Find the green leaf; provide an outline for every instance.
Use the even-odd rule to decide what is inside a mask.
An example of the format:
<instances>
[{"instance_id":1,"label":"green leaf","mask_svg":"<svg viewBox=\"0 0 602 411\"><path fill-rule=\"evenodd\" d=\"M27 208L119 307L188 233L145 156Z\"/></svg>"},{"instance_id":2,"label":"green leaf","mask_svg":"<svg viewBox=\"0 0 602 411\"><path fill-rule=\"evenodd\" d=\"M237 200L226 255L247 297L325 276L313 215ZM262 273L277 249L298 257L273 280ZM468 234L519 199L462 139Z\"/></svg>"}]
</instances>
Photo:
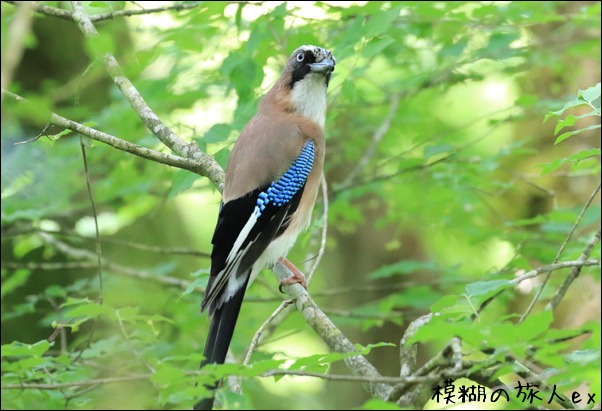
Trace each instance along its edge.
<instances>
[{"instance_id":1,"label":"green leaf","mask_svg":"<svg viewBox=\"0 0 602 411\"><path fill-rule=\"evenodd\" d=\"M589 349L585 350L576 350L570 353L566 358L570 363L585 364L598 362L600 361L601 353L600 349Z\"/></svg>"},{"instance_id":2,"label":"green leaf","mask_svg":"<svg viewBox=\"0 0 602 411\"><path fill-rule=\"evenodd\" d=\"M101 316L106 316L110 318L115 318L115 309L110 307L106 305L101 305L93 302L87 301L83 301L78 304L69 304L69 306L74 305L76 306L73 309L66 311L65 316L70 318L83 317L95 318ZM63 306L67 306L65 303Z\"/></svg>"},{"instance_id":3,"label":"green leaf","mask_svg":"<svg viewBox=\"0 0 602 411\"><path fill-rule=\"evenodd\" d=\"M18 269L8 275L7 277L2 279L2 286L0 290L0 296L3 298L26 283L30 276L32 272L30 270L22 269Z\"/></svg>"},{"instance_id":4,"label":"green leaf","mask_svg":"<svg viewBox=\"0 0 602 411\"><path fill-rule=\"evenodd\" d=\"M2 345L1 350L1 358L9 356L41 357L50 347L51 345L47 340L43 340L33 344L26 344L16 341L9 344Z\"/></svg>"},{"instance_id":5,"label":"green leaf","mask_svg":"<svg viewBox=\"0 0 602 411\"><path fill-rule=\"evenodd\" d=\"M566 163L575 163L588 158L602 155L601 154L601 150L597 148L593 148L580 151L568 157L557 159L547 163L540 163L535 166L542 168L542 175L550 173L556 170Z\"/></svg>"},{"instance_id":6,"label":"green leaf","mask_svg":"<svg viewBox=\"0 0 602 411\"><path fill-rule=\"evenodd\" d=\"M587 131L600 128L602 126L599 124L596 124L577 130L569 132L566 132L562 134L558 137L554 143L554 145L556 145L565 140L575 135L577 135Z\"/></svg>"},{"instance_id":7,"label":"green leaf","mask_svg":"<svg viewBox=\"0 0 602 411\"><path fill-rule=\"evenodd\" d=\"M175 384L176 382L185 380L186 376L184 370L167 363L161 363L156 366L153 375L149 378L152 382L160 386Z\"/></svg>"},{"instance_id":8,"label":"green leaf","mask_svg":"<svg viewBox=\"0 0 602 411\"><path fill-rule=\"evenodd\" d=\"M565 127L570 127L574 125L578 121L576 120L595 115L597 114L593 111L580 116L567 115L564 119L559 119L556 127L554 133L555 135Z\"/></svg>"},{"instance_id":9,"label":"green leaf","mask_svg":"<svg viewBox=\"0 0 602 411\"><path fill-rule=\"evenodd\" d=\"M388 278L397 275L404 275L413 273L419 271L438 271L438 266L433 262L427 262L411 260L402 261L389 265L383 266L368 275L370 279Z\"/></svg>"},{"instance_id":10,"label":"green leaf","mask_svg":"<svg viewBox=\"0 0 602 411\"><path fill-rule=\"evenodd\" d=\"M518 34L515 32L511 32L509 33L495 33L490 36L489 42L487 46L484 50L488 56L492 57L496 54L501 52L502 50L506 50L510 48L511 43L518 39Z\"/></svg>"},{"instance_id":11,"label":"green leaf","mask_svg":"<svg viewBox=\"0 0 602 411\"><path fill-rule=\"evenodd\" d=\"M518 333L522 341L531 341L541 334L548 330L554 319L552 311L548 310L544 310L530 315L518 326Z\"/></svg>"},{"instance_id":12,"label":"green leaf","mask_svg":"<svg viewBox=\"0 0 602 411\"><path fill-rule=\"evenodd\" d=\"M106 53L115 54L116 48L114 37L108 33L100 31L98 36L88 37L85 44L90 57L93 59L102 59Z\"/></svg>"},{"instance_id":13,"label":"green leaf","mask_svg":"<svg viewBox=\"0 0 602 411\"><path fill-rule=\"evenodd\" d=\"M446 144L439 144L441 145L436 145L426 146L424 149L424 155L423 153L424 161L426 162L432 157L443 153L447 153L451 152L455 149L452 145Z\"/></svg>"},{"instance_id":14,"label":"green leaf","mask_svg":"<svg viewBox=\"0 0 602 411\"><path fill-rule=\"evenodd\" d=\"M395 19L399 16L402 6L400 5L389 10L376 13L370 15L368 20L363 31L363 35L368 38L370 38L385 32L387 31Z\"/></svg>"},{"instance_id":15,"label":"green leaf","mask_svg":"<svg viewBox=\"0 0 602 411\"><path fill-rule=\"evenodd\" d=\"M92 1L90 2L89 2L88 6L94 8L109 8L109 2L105 1Z\"/></svg>"},{"instance_id":16,"label":"green leaf","mask_svg":"<svg viewBox=\"0 0 602 411\"><path fill-rule=\"evenodd\" d=\"M362 56L369 59L380 53L388 46L396 42L394 39L388 36L379 39L375 39L371 41L365 46L363 47L361 52ZM350 82L344 82L343 85L347 83L354 84Z\"/></svg>"},{"instance_id":17,"label":"green leaf","mask_svg":"<svg viewBox=\"0 0 602 411\"><path fill-rule=\"evenodd\" d=\"M45 135L49 140L50 142L54 142L60 139L61 137L66 135L72 133L72 131L68 129L66 129L54 135Z\"/></svg>"},{"instance_id":18,"label":"green leaf","mask_svg":"<svg viewBox=\"0 0 602 411\"><path fill-rule=\"evenodd\" d=\"M556 116L560 116L567 110L571 108L585 104L584 101L576 99L566 103L564 107L561 109L556 111L552 111L548 112L544 118L544 123L550 118Z\"/></svg>"},{"instance_id":19,"label":"green leaf","mask_svg":"<svg viewBox=\"0 0 602 411\"><path fill-rule=\"evenodd\" d=\"M213 143L217 143L227 141L229 137L232 130L229 124L215 124L201 137L199 142L203 142L208 144Z\"/></svg>"},{"instance_id":20,"label":"green leaf","mask_svg":"<svg viewBox=\"0 0 602 411\"><path fill-rule=\"evenodd\" d=\"M222 168L226 169L230 155L231 152L229 148L225 147L220 150L214 154L214 158Z\"/></svg>"},{"instance_id":21,"label":"green leaf","mask_svg":"<svg viewBox=\"0 0 602 411\"><path fill-rule=\"evenodd\" d=\"M491 280L489 281L480 281L473 283L468 284L466 287L466 293L468 297L480 296L485 295L492 295L499 291L504 289L511 285L511 282L508 280Z\"/></svg>"},{"instance_id":22,"label":"green leaf","mask_svg":"<svg viewBox=\"0 0 602 411\"><path fill-rule=\"evenodd\" d=\"M361 409L368 410L402 410L395 402L390 402L378 399L370 399L362 405Z\"/></svg>"},{"instance_id":23,"label":"green leaf","mask_svg":"<svg viewBox=\"0 0 602 411\"><path fill-rule=\"evenodd\" d=\"M174 173L172 178L170 190L167 197L169 201L182 192L191 188L196 180L200 178L197 174L191 172L186 170L179 170Z\"/></svg>"},{"instance_id":24,"label":"green leaf","mask_svg":"<svg viewBox=\"0 0 602 411\"><path fill-rule=\"evenodd\" d=\"M595 100L600 99L601 95L601 83L597 83L596 85L585 90L579 90L578 93L578 97L592 104Z\"/></svg>"},{"instance_id":25,"label":"green leaf","mask_svg":"<svg viewBox=\"0 0 602 411\"><path fill-rule=\"evenodd\" d=\"M195 278L182 294L182 296L187 295L195 291L200 288L200 289L204 289L207 285L209 280L209 269L202 268L191 274Z\"/></svg>"}]
</instances>

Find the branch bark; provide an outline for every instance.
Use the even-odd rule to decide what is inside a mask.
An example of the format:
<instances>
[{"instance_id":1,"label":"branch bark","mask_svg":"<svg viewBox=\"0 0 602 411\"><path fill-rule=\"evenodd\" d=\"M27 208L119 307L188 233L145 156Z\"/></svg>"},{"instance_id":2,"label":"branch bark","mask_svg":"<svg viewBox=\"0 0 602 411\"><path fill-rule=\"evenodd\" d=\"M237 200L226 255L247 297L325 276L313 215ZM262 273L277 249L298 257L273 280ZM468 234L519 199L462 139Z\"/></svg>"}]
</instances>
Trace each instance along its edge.
<instances>
[{"instance_id":1,"label":"branch bark","mask_svg":"<svg viewBox=\"0 0 602 411\"><path fill-rule=\"evenodd\" d=\"M201 151L195 143L189 143L183 140L165 125L150 107L129 79L125 76L121 67L114 56L110 52L105 52L103 60L106 70L129 103L145 125L160 141L177 154L183 157L194 160L207 178L222 192L225 174L222 168L213 157ZM79 1L72 1L73 18L86 38L98 37L98 33L92 22Z\"/></svg>"},{"instance_id":2,"label":"branch bark","mask_svg":"<svg viewBox=\"0 0 602 411\"><path fill-rule=\"evenodd\" d=\"M103 132L66 118L54 113L49 113L49 121L53 124L60 127L71 130L80 134L118 149L143 158L174 167L187 170L206 177L206 170L195 160L161 152L137 145ZM2 95L21 103L28 103L28 100L7 90L2 89Z\"/></svg>"},{"instance_id":3,"label":"branch bark","mask_svg":"<svg viewBox=\"0 0 602 411\"><path fill-rule=\"evenodd\" d=\"M199 6L204 2L179 3L167 6L137 10L119 10L111 12L90 15L90 22L98 22L112 19L120 17L129 17L156 13L173 10L189 10ZM23 7L29 4L33 4L34 11L45 15L70 21L74 21L73 12L69 10L62 9L42 4L23 1L4 1L7 3L12 4L18 7Z\"/></svg>"},{"instance_id":4,"label":"branch bark","mask_svg":"<svg viewBox=\"0 0 602 411\"><path fill-rule=\"evenodd\" d=\"M334 324L312 299L306 289L299 284L292 284L284 287L285 290L294 301L297 308L301 313L305 320L333 351L341 353L347 353L357 351L352 343ZM392 387L386 383L378 382L382 377L376 368L362 355L358 354L357 356L351 357L344 359L345 364L354 375L368 378L364 385L368 392L375 398L385 399L389 397ZM273 267L273 271L279 282L291 276L292 272L288 270L289 269L279 262Z\"/></svg>"},{"instance_id":5,"label":"branch bark","mask_svg":"<svg viewBox=\"0 0 602 411\"><path fill-rule=\"evenodd\" d=\"M572 283L579 275L583 266L587 264L583 264L579 265L576 265L571 271L568 277L566 278L561 287L550 302L546 307L546 309L556 309L562 300L568 289ZM600 243L601 237L601 231L599 228L596 233L587 244L583 252L579 257L577 261L584 263L591 253L596 244ZM600 265L600 261L598 261L598 265Z\"/></svg>"}]
</instances>

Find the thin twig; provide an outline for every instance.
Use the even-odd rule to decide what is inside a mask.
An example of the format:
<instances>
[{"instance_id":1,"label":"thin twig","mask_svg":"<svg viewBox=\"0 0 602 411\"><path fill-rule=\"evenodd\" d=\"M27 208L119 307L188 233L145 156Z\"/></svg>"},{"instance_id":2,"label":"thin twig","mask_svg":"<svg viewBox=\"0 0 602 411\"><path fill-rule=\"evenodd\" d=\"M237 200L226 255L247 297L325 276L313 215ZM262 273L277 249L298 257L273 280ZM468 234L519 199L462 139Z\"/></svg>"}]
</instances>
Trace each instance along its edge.
<instances>
[{"instance_id":1,"label":"thin twig","mask_svg":"<svg viewBox=\"0 0 602 411\"><path fill-rule=\"evenodd\" d=\"M582 218L586 211L601 188L601 184L599 183L586 202L560 247L552 263L553 264L557 262L561 256L567 244L570 240ZM533 309L540 297L545 287L551 276L551 270L543 281L536 294L525 311L522 315L518 322L519 323L523 322ZM581 268L576 268L577 272L577 276ZM584 260L587 256L583 258Z\"/></svg>"},{"instance_id":2,"label":"thin twig","mask_svg":"<svg viewBox=\"0 0 602 411\"><path fill-rule=\"evenodd\" d=\"M115 84L148 129L165 145L179 155L196 161L203 174L222 192L225 172L213 157L201 151L195 143L188 143L171 131L168 126L161 121L123 71L116 59L111 53L105 52L103 60L107 71ZM80 2L73 0L73 18L86 38L98 37L98 33Z\"/></svg>"},{"instance_id":3,"label":"thin twig","mask_svg":"<svg viewBox=\"0 0 602 411\"><path fill-rule=\"evenodd\" d=\"M380 125L373 135L370 145L367 149L362 157L352 171L348 174L346 178L341 184L346 187L351 185L357 175L361 173L364 169L376 151L378 145L384 136L388 131L390 129L391 123L396 113L399 106L400 96L399 92L391 95L388 111Z\"/></svg>"},{"instance_id":4,"label":"thin twig","mask_svg":"<svg viewBox=\"0 0 602 411\"><path fill-rule=\"evenodd\" d=\"M510 281L511 285L516 285L528 279L536 277L549 271L554 271L560 269L574 267L592 266L599 265L601 261L597 259L583 260L577 260L569 261L552 264L534 269L527 272L518 276Z\"/></svg>"},{"instance_id":5,"label":"thin twig","mask_svg":"<svg viewBox=\"0 0 602 411\"><path fill-rule=\"evenodd\" d=\"M111 377L79 381L75 381L64 383L34 383L12 384L5 384L1 385L0 389L4 390L7 389L29 389L48 390L52 390L76 387L105 385L109 384L130 381L147 380L153 375L149 374L134 374L134 375L118 377Z\"/></svg>"},{"instance_id":6,"label":"thin twig","mask_svg":"<svg viewBox=\"0 0 602 411\"><path fill-rule=\"evenodd\" d=\"M516 286L522 282L546 273L550 273L556 270L565 268L589 266L600 265L600 260L591 259L580 261L581 260L568 261L544 266L531 270L516 277L509 282L509 285ZM502 289L484 301L479 307L473 315L473 320L479 314L495 299L510 288L502 288Z\"/></svg>"},{"instance_id":7,"label":"thin twig","mask_svg":"<svg viewBox=\"0 0 602 411\"><path fill-rule=\"evenodd\" d=\"M181 255L206 258L210 257L210 253L196 250L191 248L181 247L166 247L150 245L117 238L100 238L100 242L104 244L114 244L156 254ZM38 228L31 227L24 229L4 231L1 236L2 239L35 233L44 232L56 236L71 237L89 241L95 241L94 237L78 234L77 232L68 230L62 231L46 230Z\"/></svg>"},{"instance_id":8,"label":"thin twig","mask_svg":"<svg viewBox=\"0 0 602 411\"><path fill-rule=\"evenodd\" d=\"M568 289L574 280L578 277L580 273L582 268L585 264L579 266L575 266L569 275L565 280L559 290L546 307L546 309L551 310L556 309L562 300ZM586 247L580 256L578 261L584 261L588 258L596 244L600 243L601 235L601 231L600 228L592 238L587 244ZM600 263L598 260L598 266Z\"/></svg>"},{"instance_id":9,"label":"thin twig","mask_svg":"<svg viewBox=\"0 0 602 411\"><path fill-rule=\"evenodd\" d=\"M53 271L54 270L79 269L89 269L97 267L97 263L93 261L69 262L23 262L1 261L1 267L5 268L14 269L41 270Z\"/></svg>"},{"instance_id":10,"label":"thin twig","mask_svg":"<svg viewBox=\"0 0 602 411\"><path fill-rule=\"evenodd\" d=\"M285 370L277 369L275 370L270 370L260 376L264 377L268 377L280 375L291 376L313 377L331 381L337 381L360 382L374 384L388 384L409 383L413 384L423 382L435 381L441 378L441 376L433 376L429 375L421 376L395 377L346 375L336 374L325 374L321 373L297 370Z\"/></svg>"},{"instance_id":11,"label":"thin twig","mask_svg":"<svg viewBox=\"0 0 602 411\"><path fill-rule=\"evenodd\" d=\"M322 194L323 206L322 229L321 239L320 246L318 253L313 265L307 278L307 283L309 287L309 285L323 257L325 252L327 236L328 224L328 211L329 207L328 192L327 182L324 174L322 174L321 181Z\"/></svg>"},{"instance_id":12,"label":"thin twig","mask_svg":"<svg viewBox=\"0 0 602 411\"><path fill-rule=\"evenodd\" d=\"M292 300L284 300L274 311L262 324L255 333L247 351L247 353L241 365L249 365L252 354L258 346L263 338L265 331L272 322L281 312L292 304ZM241 394L242 392L242 382L243 378L242 376L236 379L234 386L234 392Z\"/></svg>"},{"instance_id":13,"label":"thin twig","mask_svg":"<svg viewBox=\"0 0 602 411\"><path fill-rule=\"evenodd\" d=\"M68 119L55 113L49 113L50 121L54 125L68 129L86 136L92 139L137 156L163 164L178 168L187 170L203 176L207 176L203 165L192 159L182 157L157 151L137 145ZM9 97L15 101L22 103L29 103L26 99L9 91L2 89L2 95Z\"/></svg>"},{"instance_id":14,"label":"thin twig","mask_svg":"<svg viewBox=\"0 0 602 411\"><path fill-rule=\"evenodd\" d=\"M100 240L100 236L97 216L97 212L90 180L90 178L87 160L85 146L82 138L80 135L80 144L82 155L87 189L88 195L91 205L95 230L95 246L96 260L98 265L97 269L97 273L99 284L99 304L102 304L104 299L103 288L102 261L101 255L102 255Z\"/></svg>"},{"instance_id":15,"label":"thin twig","mask_svg":"<svg viewBox=\"0 0 602 411\"><path fill-rule=\"evenodd\" d=\"M104 267L113 272L132 277L154 282L161 284L179 287L185 289L192 283L189 281L173 277L152 275L146 272L129 268L102 258L101 260ZM61 241L46 233L39 233L39 235L44 241L57 247L60 251L73 258L91 260L96 260L96 254L90 251L73 247Z\"/></svg>"},{"instance_id":16,"label":"thin twig","mask_svg":"<svg viewBox=\"0 0 602 411\"><path fill-rule=\"evenodd\" d=\"M105 20L112 19L119 17L129 17L163 12L165 11L176 10L176 11L193 9L201 5L204 2L200 1L198 2L182 3L178 3L166 6L139 10L119 10L111 12L98 14L90 15L90 20L93 22L97 22Z\"/></svg>"}]
</instances>

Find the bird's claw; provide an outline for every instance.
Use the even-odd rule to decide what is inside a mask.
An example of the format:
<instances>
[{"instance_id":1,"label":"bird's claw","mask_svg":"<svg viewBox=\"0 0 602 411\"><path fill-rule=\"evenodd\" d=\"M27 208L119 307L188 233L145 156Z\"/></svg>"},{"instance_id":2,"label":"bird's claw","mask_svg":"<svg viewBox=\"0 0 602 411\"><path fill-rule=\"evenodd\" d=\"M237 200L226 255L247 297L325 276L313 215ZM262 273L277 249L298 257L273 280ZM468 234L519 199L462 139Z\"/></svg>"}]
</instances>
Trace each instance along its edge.
<instances>
[{"instance_id":1,"label":"bird's claw","mask_svg":"<svg viewBox=\"0 0 602 411\"><path fill-rule=\"evenodd\" d=\"M284 279L280 281L279 288L280 293L284 293L283 287L287 285L298 283L306 289L307 289L307 282L305 277L303 274L299 272L300 273L293 273L291 276Z\"/></svg>"},{"instance_id":2,"label":"bird's claw","mask_svg":"<svg viewBox=\"0 0 602 411\"><path fill-rule=\"evenodd\" d=\"M306 279L304 275L295 265L285 258L281 258L280 261L285 267L287 267L292 274L288 277L280 281L279 288L280 293L284 293L283 287L287 285L298 283L307 289L307 283Z\"/></svg>"}]
</instances>

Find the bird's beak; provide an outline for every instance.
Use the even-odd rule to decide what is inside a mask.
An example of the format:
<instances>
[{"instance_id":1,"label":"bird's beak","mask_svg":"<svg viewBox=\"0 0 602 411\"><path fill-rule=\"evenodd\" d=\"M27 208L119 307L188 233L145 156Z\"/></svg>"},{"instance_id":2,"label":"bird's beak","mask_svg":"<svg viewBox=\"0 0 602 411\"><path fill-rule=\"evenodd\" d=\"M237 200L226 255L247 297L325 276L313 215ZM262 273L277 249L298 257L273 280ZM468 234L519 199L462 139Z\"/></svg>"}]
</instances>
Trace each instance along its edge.
<instances>
[{"instance_id":1,"label":"bird's beak","mask_svg":"<svg viewBox=\"0 0 602 411\"><path fill-rule=\"evenodd\" d=\"M333 71L334 69L335 64L333 60L327 58L318 63L315 63L309 64L310 68L312 72L323 73L327 73Z\"/></svg>"}]
</instances>

